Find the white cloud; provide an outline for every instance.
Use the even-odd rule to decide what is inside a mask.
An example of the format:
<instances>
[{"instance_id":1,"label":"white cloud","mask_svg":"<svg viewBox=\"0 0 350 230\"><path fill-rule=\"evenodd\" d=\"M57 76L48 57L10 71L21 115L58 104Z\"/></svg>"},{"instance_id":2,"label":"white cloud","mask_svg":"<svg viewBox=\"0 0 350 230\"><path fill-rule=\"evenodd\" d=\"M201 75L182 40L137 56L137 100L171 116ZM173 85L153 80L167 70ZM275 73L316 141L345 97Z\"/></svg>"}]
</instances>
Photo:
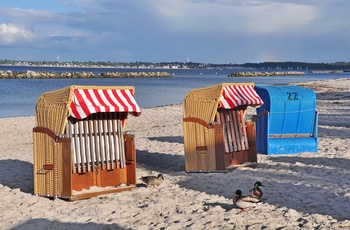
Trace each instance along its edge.
<instances>
[{"instance_id":1,"label":"white cloud","mask_svg":"<svg viewBox=\"0 0 350 230\"><path fill-rule=\"evenodd\" d=\"M41 47L42 48L52 48L55 46L70 46L73 48L80 44L82 38L91 36L91 31L95 30L93 28L89 33L89 31L79 27L75 27L75 24L79 23L80 17L76 18L66 14L62 14L45 11L36 11L32 9L24 9L15 8L7 10L0 8L0 15L7 19L8 23L0 23L0 45L4 46L8 45L21 47L23 46L35 48ZM78 43L76 44L67 42L68 41Z\"/></svg>"},{"instance_id":2,"label":"white cloud","mask_svg":"<svg viewBox=\"0 0 350 230\"><path fill-rule=\"evenodd\" d=\"M32 37L32 33L30 31L23 28L20 28L14 25L10 24L3 23L1 24L0 25L0 43L4 45L14 45L18 43L23 43L21 42L25 41L31 37Z\"/></svg>"}]
</instances>

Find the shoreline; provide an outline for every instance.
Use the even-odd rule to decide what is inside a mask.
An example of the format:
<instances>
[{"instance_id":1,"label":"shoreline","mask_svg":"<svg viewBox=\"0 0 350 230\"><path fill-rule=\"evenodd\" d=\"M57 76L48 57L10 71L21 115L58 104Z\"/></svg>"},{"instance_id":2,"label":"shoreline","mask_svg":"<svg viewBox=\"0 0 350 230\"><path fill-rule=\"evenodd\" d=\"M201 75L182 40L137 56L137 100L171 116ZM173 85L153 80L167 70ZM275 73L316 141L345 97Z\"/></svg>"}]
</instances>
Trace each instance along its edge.
<instances>
[{"instance_id":1,"label":"shoreline","mask_svg":"<svg viewBox=\"0 0 350 230\"><path fill-rule=\"evenodd\" d=\"M171 77L170 73L164 72L104 72L97 75L91 72L65 72L61 73L51 72L46 72L38 71L40 72L26 70L26 72L12 72L11 70L5 71L0 70L0 79L46 79L69 78L124 78L140 78L167 77Z\"/></svg>"},{"instance_id":2,"label":"shoreline","mask_svg":"<svg viewBox=\"0 0 350 230\"><path fill-rule=\"evenodd\" d=\"M84 200L69 202L59 199L53 200L33 195L33 151L32 130L35 125L35 116L0 118L0 152L0 201L5 212L0 215L0 229L46 229L50 228L65 229L194 229L260 229L264 228L269 229L348 229L350 225L350 185L348 180L350 160L350 78L317 81L294 83L290 84L311 88L315 91L317 99L317 110L319 114L319 140L317 153L306 153L272 156L258 154L258 166L254 168L239 168L227 173L185 173L184 168L185 160L183 143L182 104L143 108L140 117L128 116L125 131L135 135L135 146L137 150L137 187L129 191L104 195ZM232 194L239 188L246 194L258 180L264 184L263 204L243 212L232 204ZM161 172L166 180L157 188L146 188L139 177L149 175L157 175ZM255 112L250 109L246 114Z\"/></svg>"}]
</instances>

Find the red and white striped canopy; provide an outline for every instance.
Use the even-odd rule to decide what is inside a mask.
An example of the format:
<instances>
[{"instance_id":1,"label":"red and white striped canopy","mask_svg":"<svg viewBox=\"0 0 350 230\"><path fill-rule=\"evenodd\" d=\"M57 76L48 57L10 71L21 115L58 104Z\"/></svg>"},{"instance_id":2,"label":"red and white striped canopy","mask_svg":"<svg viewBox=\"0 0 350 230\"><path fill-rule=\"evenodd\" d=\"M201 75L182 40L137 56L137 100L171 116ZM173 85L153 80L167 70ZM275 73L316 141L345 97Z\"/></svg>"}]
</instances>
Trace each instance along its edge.
<instances>
[{"instance_id":1,"label":"red and white striped canopy","mask_svg":"<svg viewBox=\"0 0 350 230\"><path fill-rule=\"evenodd\" d=\"M141 109L136 102L133 95L133 91L128 89L111 89L74 89L74 96L71 103L70 108L70 115L78 119L82 119L88 116L93 113L104 112L124 112L133 113L136 117L141 113Z\"/></svg>"},{"instance_id":2,"label":"red and white striped canopy","mask_svg":"<svg viewBox=\"0 0 350 230\"><path fill-rule=\"evenodd\" d=\"M263 104L262 100L256 92L254 88L254 85L228 85L223 88L222 96L219 103L221 108L230 109L234 108L238 106L247 105L254 106L258 106Z\"/></svg>"}]
</instances>

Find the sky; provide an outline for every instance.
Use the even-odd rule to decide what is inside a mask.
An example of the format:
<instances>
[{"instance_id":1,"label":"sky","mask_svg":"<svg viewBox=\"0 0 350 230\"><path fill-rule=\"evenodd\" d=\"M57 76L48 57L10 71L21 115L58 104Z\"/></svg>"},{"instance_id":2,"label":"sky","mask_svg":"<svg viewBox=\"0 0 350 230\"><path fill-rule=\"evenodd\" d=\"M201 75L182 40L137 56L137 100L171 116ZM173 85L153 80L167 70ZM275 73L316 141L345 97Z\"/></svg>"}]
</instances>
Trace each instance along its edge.
<instances>
[{"instance_id":1,"label":"sky","mask_svg":"<svg viewBox=\"0 0 350 230\"><path fill-rule=\"evenodd\" d=\"M350 62L350 0L344 0L48 0L0 0L0 59L36 61L99 61L122 62L192 62L222 64L234 63L235 64L269 62L297 61L315 63L331 63L341 61Z\"/></svg>"}]
</instances>

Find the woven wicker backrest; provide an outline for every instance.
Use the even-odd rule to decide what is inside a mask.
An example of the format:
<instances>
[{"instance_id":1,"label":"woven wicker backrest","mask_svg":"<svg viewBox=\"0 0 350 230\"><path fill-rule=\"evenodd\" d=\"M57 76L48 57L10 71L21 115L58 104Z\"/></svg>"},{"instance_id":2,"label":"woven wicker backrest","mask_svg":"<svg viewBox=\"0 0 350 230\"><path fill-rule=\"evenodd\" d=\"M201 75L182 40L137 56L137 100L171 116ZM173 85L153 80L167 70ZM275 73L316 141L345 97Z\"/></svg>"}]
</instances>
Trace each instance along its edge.
<instances>
[{"instance_id":1,"label":"woven wicker backrest","mask_svg":"<svg viewBox=\"0 0 350 230\"><path fill-rule=\"evenodd\" d=\"M54 91L43 93L39 98L36 104L36 109L35 113L36 119L36 125L39 126L45 127L50 129L58 135L63 134L65 130L67 119L70 116L69 111L70 105L72 101L75 88L76 89L86 89L119 90L126 89L134 91L134 86L79 86L73 85L68 87Z\"/></svg>"},{"instance_id":2,"label":"woven wicker backrest","mask_svg":"<svg viewBox=\"0 0 350 230\"><path fill-rule=\"evenodd\" d=\"M214 120L218 106L218 104L222 90L222 85L216 85L208 87L196 89L191 91L185 96L183 106L184 113L184 117L187 118L192 117L199 118L209 123Z\"/></svg>"},{"instance_id":3,"label":"woven wicker backrest","mask_svg":"<svg viewBox=\"0 0 350 230\"><path fill-rule=\"evenodd\" d=\"M221 98L222 92L225 86L230 85L251 85L255 83L223 83L212 86L203 88L196 89L191 91L185 96L183 106L184 118L190 118L188 117L198 118L203 120L209 124L213 123L219 106L219 102Z\"/></svg>"},{"instance_id":4,"label":"woven wicker backrest","mask_svg":"<svg viewBox=\"0 0 350 230\"><path fill-rule=\"evenodd\" d=\"M70 101L71 87L61 89L45 93L40 96L36 104L36 109L35 113L36 119L36 125L39 126L48 128L57 134L62 134L67 118L69 114L69 105L67 105Z\"/></svg>"}]
</instances>

